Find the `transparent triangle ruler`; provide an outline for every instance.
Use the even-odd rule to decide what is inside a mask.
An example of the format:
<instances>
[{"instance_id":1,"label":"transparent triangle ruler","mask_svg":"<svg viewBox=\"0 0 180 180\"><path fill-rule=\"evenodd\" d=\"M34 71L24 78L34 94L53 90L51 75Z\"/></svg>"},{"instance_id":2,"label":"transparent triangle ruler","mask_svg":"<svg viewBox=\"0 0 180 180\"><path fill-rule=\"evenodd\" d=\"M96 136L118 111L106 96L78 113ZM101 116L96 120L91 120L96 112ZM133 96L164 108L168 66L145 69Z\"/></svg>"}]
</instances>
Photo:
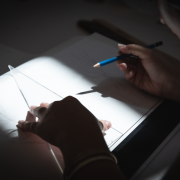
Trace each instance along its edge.
<instances>
[{"instance_id":1,"label":"transparent triangle ruler","mask_svg":"<svg viewBox=\"0 0 180 180\"><path fill-rule=\"evenodd\" d=\"M63 97L60 96L54 92L37 82L26 75L19 71L15 68L9 65L8 66L13 77L21 94L25 101L29 109L30 109L30 106L34 105L38 106L43 102L51 103L58 100L61 100ZM47 143L48 146L56 162L61 173L63 174L63 171L49 143Z\"/></svg>"}]
</instances>

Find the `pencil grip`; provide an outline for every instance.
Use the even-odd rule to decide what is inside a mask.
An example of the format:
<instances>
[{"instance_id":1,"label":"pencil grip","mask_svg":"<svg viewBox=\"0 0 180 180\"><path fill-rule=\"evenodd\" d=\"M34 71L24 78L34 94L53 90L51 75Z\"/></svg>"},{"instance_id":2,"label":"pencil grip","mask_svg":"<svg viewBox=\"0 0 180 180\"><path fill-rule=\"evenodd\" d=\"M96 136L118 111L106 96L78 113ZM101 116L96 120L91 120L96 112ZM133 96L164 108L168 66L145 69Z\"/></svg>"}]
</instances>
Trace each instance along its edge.
<instances>
[{"instance_id":1,"label":"pencil grip","mask_svg":"<svg viewBox=\"0 0 180 180\"><path fill-rule=\"evenodd\" d=\"M122 60L123 59L131 56L133 54L122 54L124 55L113 57L115 58L108 59L104 61L100 62L99 61L100 66L102 66L108 64L112 62L114 62L118 60Z\"/></svg>"},{"instance_id":2,"label":"pencil grip","mask_svg":"<svg viewBox=\"0 0 180 180\"><path fill-rule=\"evenodd\" d=\"M148 46L146 46L146 48L150 48L151 49L162 45L163 43L164 42L161 41L157 42Z\"/></svg>"}]
</instances>

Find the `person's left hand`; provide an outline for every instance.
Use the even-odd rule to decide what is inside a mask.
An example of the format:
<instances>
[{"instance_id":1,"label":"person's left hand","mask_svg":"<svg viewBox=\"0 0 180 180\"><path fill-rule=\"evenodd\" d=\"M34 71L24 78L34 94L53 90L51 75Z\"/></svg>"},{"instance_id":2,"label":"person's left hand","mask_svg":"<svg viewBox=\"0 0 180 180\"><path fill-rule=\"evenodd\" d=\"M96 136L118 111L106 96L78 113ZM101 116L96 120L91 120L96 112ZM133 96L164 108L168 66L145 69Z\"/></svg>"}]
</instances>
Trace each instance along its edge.
<instances>
[{"instance_id":1,"label":"person's left hand","mask_svg":"<svg viewBox=\"0 0 180 180\"><path fill-rule=\"evenodd\" d=\"M112 125L110 121L104 120L98 120L102 123L103 127L103 132L107 131ZM47 103L44 102L39 105L42 107L48 108L50 104L48 103ZM31 106L31 109L37 108L37 106ZM40 119L37 120L40 122Z\"/></svg>"},{"instance_id":2,"label":"person's left hand","mask_svg":"<svg viewBox=\"0 0 180 180\"><path fill-rule=\"evenodd\" d=\"M63 156L61 150L57 147L51 144L50 145L51 147L56 156L56 157L62 168L63 170L65 167ZM105 135L105 133L104 132L108 130L111 126L111 122L104 120L98 120L102 123L103 127L103 135ZM33 122L35 122L35 119L33 115L29 112L27 114L26 121ZM41 102L40 107L43 107L48 108L50 104L48 103L42 103ZM37 108L37 106L31 106L31 110ZM38 122L42 121L40 120L42 119L38 119Z\"/></svg>"},{"instance_id":3,"label":"person's left hand","mask_svg":"<svg viewBox=\"0 0 180 180\"><path fill-rule=\"evenodd\" d=\"M61 150L57 147L49 143L49 144L51 147L58 161L61 166L62 169L64 170L65 167L64 160ZM26 118L26 122L27 121L35 122L35 119L33 115L28 111ZM43 103L42 102L40 106L45 107ZM31 109L33 109L37 106L31 106ZM40 119L38 119L38 122L40 122Z\"/></svg>"}]
</instances>

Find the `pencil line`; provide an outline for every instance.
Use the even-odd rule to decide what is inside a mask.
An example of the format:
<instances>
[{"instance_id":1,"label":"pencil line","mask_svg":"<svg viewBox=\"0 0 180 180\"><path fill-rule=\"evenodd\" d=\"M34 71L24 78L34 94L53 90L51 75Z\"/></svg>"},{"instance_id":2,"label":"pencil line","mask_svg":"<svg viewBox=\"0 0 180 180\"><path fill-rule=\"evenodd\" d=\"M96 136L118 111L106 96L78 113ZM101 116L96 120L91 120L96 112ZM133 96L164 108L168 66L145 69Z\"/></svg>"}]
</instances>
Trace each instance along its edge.
<instances>
[{"instance_id":1,"label":"pencil line","mask_svg":"<svg viewBox=\"0 0 180 180\"><path fill-rule=\"evenodd\" d=\"M124 134L122 133L116 129L112 127L110 127L121 134Z\"/></svg>"}]
</instances>

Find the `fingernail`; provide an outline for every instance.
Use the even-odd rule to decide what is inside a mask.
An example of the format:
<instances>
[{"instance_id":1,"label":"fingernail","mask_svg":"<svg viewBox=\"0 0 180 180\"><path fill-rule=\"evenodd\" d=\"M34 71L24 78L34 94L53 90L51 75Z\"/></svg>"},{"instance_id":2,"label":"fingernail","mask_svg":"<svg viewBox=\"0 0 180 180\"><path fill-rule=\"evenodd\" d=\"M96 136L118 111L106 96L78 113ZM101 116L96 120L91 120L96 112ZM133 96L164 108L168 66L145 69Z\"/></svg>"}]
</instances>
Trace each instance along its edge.
<instances>
[{"instance_id":1,"label":"fingernail","mask_svg":"<svg viewBox=\"0 0 180 180\"><path fill-rule=\"evenodd\" d=\"M127 46L123 46L122 48L121 46L121 51L126 54L130 54L130 51Z\"/></svg>"},{"instance_id":2,"label":"fingernail","mask_svg":"<svg viewBox=\"0 0 180 180\"><path fill-rule=\"evenodd\" d=\"M106 124L108 129L111 127L111 123L107 121L105 122Z\"/></svg>"},{"instance_id":3,"label":"fingernail","mask_svg":"<svg viewBox=\"0 0 180 180\"><path fill-rule=\"evenodd\" d=\"M46 105L48 103L45 102L43 102L39 105Z\"/></svg>"},{"instance_id":4,"label":"fingernail","mask_svg":"<svg viewBox=\"0 0 180 180\"><path fill-rule=\"evenodd\" d=\"M121 47L126 47L126 45L122 44L119 43L118 46Z\"/></svg>"}]
</instances>

